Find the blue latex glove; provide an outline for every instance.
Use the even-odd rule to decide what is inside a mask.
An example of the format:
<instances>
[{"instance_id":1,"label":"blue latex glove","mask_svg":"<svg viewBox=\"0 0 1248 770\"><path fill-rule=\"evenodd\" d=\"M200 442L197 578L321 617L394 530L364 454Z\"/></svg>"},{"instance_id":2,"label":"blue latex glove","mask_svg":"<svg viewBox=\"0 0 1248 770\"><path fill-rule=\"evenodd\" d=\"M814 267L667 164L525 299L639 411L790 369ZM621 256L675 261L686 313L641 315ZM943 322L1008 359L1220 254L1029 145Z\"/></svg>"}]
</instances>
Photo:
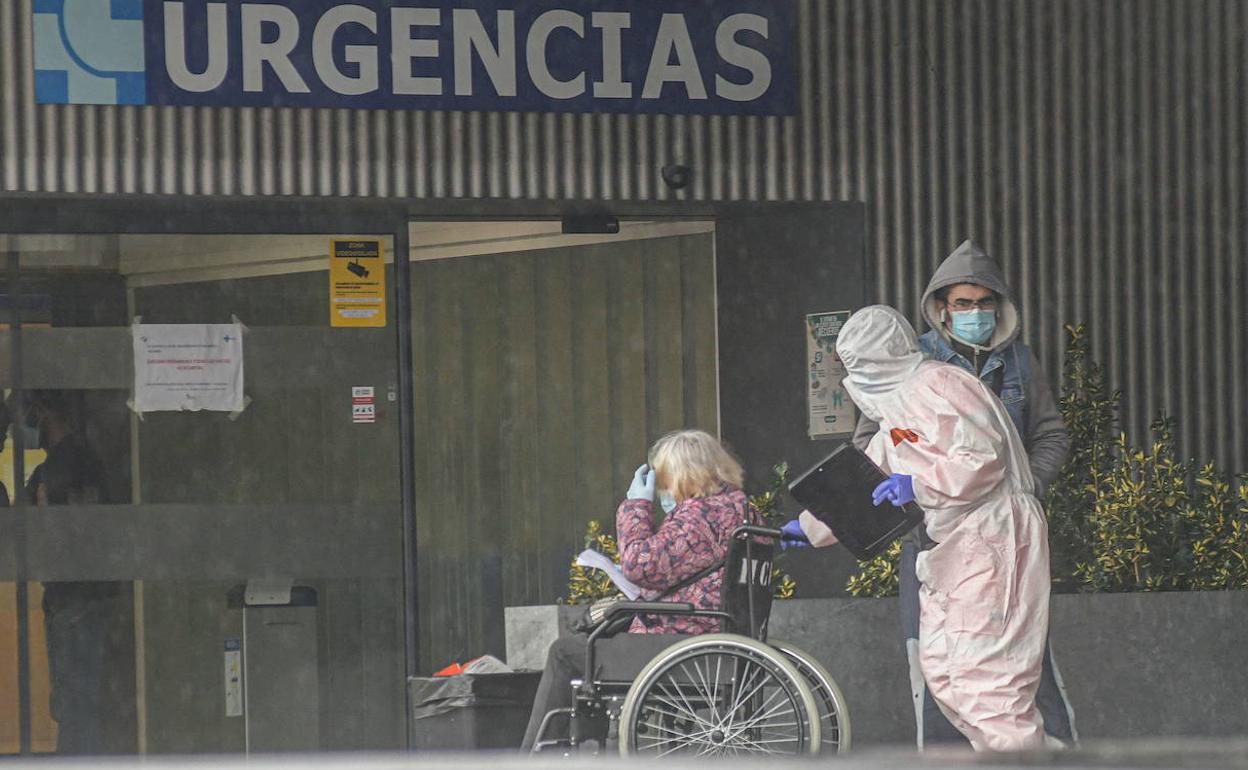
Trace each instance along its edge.
<instances>
[{"instance_id":1,"label":"blue latex glove","mask_svg":"<svg viewBox=\"0 0 1248 770\"><path fill-rule=\"evenodd\" d=\"M892 474L889 478L879 484L873 491L873 504L878 507L885 500L890 501L894 507L900 507L909 502L914 501L914 497L912 476L904 474Z\"/></svg>"},{"instance_id":2,"label":"blue latex glove","mask_svg":"<svg viewBox=\"0 0 1248 770\"><path fill-rule=\"evenodd\" d=\"M653 502L655 493L656 481L656 473L644 463L638 467L628 490L626 499Z\"/></svg>"},{"instance_id":3,"label":"blue latex glove","mask_svg":"<svg viewBox=\"0 0 1248 770\"><path fill-rule=\"evenodd\" d=\"M810 548L811 545L800 525L799 519L793 519L782 526L781 529L783 536L779 541L780 548L783 550L790 548Z\"/></svg>"}]
</instances>

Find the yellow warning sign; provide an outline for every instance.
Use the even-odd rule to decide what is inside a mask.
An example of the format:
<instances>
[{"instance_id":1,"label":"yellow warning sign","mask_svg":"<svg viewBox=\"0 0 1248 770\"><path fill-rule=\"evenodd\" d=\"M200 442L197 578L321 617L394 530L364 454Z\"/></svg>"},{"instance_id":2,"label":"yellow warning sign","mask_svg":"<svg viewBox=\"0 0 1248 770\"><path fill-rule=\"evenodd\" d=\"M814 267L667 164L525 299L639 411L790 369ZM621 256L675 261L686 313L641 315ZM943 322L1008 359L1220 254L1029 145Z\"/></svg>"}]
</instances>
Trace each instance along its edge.
<instances>
[{"instance_id":1,"label":"yellow warning sign","mask_svg":"<svg viewBox=\"0 0 1248 770\"><path fill-rule=\"evenodd\" d=\"M333 239L330 243L330 305L331 327L385 327L386 321L384 243L377 239Z\"/></svg>"}]
</instances>

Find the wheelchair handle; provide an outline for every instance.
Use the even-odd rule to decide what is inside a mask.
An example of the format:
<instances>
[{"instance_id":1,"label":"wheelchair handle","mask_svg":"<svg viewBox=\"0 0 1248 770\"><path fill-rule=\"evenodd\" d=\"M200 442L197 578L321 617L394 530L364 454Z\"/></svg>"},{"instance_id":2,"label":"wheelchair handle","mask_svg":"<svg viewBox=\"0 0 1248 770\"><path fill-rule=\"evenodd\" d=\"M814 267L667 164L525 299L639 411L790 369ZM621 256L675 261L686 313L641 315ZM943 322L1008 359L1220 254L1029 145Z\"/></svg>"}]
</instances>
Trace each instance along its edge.
<instances>
[{"instance_id":1,"label":"wheelchair handle","mask_svg":"<svg viewBox=\"0 0 1248 770\"><path fill-rule=\"evenodd\" d=\"M783 539L784 534L780 529L755 525L746 524L739 526L733 530L732 535L733 539L745 539L750 536L757 536L766 537L775 540Z\"/></svg>"}]
</instances>

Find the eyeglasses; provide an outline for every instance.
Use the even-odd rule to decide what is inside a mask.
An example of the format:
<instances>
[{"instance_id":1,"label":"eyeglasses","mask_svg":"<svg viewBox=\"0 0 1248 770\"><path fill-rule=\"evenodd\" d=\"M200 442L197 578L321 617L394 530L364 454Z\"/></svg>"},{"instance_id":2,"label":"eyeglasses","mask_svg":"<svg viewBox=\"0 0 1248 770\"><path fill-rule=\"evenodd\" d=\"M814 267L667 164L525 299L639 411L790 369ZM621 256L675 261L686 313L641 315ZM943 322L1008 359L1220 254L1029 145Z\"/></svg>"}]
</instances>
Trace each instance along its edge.
<instances>
[{"instance_id":1,"label":"eyeglasses","mask_svg":"<svg viewBox=\"0 0 1248 770\"><path fill-rule=\"evenodd\" d=\"M972 300L964 298L958 298L947 303L953 310L968 310L973 308L977 308L983 310L996 310L999 301L994 297L985 297L978 300Z\"/></svg>"}]
</instances>

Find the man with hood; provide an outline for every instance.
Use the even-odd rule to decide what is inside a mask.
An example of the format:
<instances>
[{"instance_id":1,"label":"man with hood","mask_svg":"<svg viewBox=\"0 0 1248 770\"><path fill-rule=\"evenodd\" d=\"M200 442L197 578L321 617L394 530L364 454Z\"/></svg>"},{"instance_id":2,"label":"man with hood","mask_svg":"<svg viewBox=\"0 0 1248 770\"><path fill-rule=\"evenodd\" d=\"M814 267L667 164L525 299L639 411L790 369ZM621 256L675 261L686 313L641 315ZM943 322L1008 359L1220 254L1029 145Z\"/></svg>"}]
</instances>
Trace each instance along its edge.
<instances>
[{"instance_id":1,"label":"man with hood","mask_svg":"<svg viewBox=\"0 0 1248 770\"><path fill-rule=\"evenodd\" d=\"M1049 608L1049 559L1047 527L1025 448L1006 408L983 381L961 367L927 359L909 322L893 308L873 305L854 314L839 333L836 350L847 370L844 386L861 411L880 426L865 451L890 477L875 489L874 504L916 502L925 512L922 528L933 545L917 555L916 570L919 587L919 633L915 650L920 673L938 707L976 750L1013 751L1044 747L1044 726L1035 702L1046 644ZM806 511L784 528L793 535L795 524L812 544L828 543L826 528Z\"/></svg>"},{"instance_id":2,"label":"man with hood","mask_svg":"<svg viewBox=\"0 0 1248 770\"><path fill-rule=\"evenodd\" d=\"M1039 499L1055 480L1069 450L1069 439L1047 378L1035 356L1020 338L1020 315L999 265L977 244L967 239L936 269L922 300L923 315L932 328L917 339L926 358L949 363L973 373L1002 401L1023 442ZM919 634L919 584L914 573L917 555L931 544L919 527L903 539L900 573L900 593L903 631L910 666L918 745L962 740L962 736L941 714L918 673L916 644ZM1046 647L1043 675L1037 699L1047 734L1066 745L1077 741L1072 713L1052 654ZM879 428L864 410L852 440L857 447L865 448Z\"/></svg>"}]
</instances>

